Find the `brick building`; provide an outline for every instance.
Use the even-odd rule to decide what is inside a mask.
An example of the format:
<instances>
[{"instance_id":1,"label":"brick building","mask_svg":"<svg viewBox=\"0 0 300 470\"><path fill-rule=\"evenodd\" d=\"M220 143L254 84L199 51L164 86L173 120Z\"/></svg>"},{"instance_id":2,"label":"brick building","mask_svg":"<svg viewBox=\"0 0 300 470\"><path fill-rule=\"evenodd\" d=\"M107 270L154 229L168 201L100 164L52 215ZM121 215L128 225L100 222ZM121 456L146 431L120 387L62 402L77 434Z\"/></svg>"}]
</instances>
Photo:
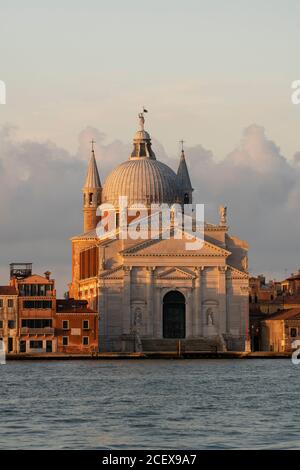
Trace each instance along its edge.
<instances>
[{"instance_id":1,"label":"brick building","mask_svg":"<svg viewBox=\"0 0 300 470\"><path fill-rule=\"evenodd\" d=\"M11 267L11 284L18 290L18 335L19 339L18 352L25 353L41 353L46 352L51 353L57 350L56 344L55 329L56 295L54 279L50 279L51 272L47 271L43 276L32 274L32 264L22 265L13 264Z\"/></svg>"},{"instance_id":2,"label":"brick building","mask_svg":"<svg viewBox=\"0 0 300 470\"><path fill-rule=\"evenodd\" d=\"M263 351L284 352L292 352L292 343L296 340L300 340L300 307L282 311L271 315L266 319L261 322L261 337L262 349Z\"/></svg>"},{"instance_id":3,"label":"brick building","mask_svg":"<svg viewBox=\"0 0 300 470\"><path fill-rule=\"evenodd\" d=\"M300 270L296 274L292 274L283 281L272 281L266 282L265 277L261 275L249 278L249 292L250 326L252 350L272 351L276 352L289 351L292 338L297 339L298 333L295 337L289 334L295 335L295 331L300 332L300 315L296 314L300 311Z\"/></svg>"},{"instance_id":4,"label":"brick building","mask_svg":"<svg viewBox=\"0 0 300 470\"><path fill-rule=\"evenodd\" d=\"M88 302L84 300L65 299L63 300L57 300L56 321L57 351L64 353L93 353L98 351L98 313L88 307Z\"/></svg>"},{"instance_id":5,"label":"brick building","mask_svg":"<svg viewBox=\"0 0 300 470\"><path fill-rule=\"evenodd\" d=\"M296 274L292 273L288 278L281 282L281 286L282 292L283 294L288 295L295 296L300 295L300 269Z\"/></svg>"},{"instance_id":6,"label":"brick building","mask_svg":"<svg viewBox=\"0 0 300 470\"><path fill-rule=\"evenodd\" d=\"M10 285L0 286L0 349L4 348L6 353L65 353L71 353L90 354L98 351L98 314L96 310L89 308L88 301L83 299L76 300L72 299L56 300L55 281L48 270L43 276L32 273L32 263L11 263L10 268Z\"/></svg>"},{"instance_id":7,"label":"brick building","mask_svg":"<svg viewBox=\"0 0 300 470\"><path fill-rule=\"evenodd\" d=\"M18 296L17 289L13 286L0 286L0 338L4 343L4 348L6 353L13 353L17 352L18 345L17 344L17 337L18 315Z\"/></svg>"}]
</instances>

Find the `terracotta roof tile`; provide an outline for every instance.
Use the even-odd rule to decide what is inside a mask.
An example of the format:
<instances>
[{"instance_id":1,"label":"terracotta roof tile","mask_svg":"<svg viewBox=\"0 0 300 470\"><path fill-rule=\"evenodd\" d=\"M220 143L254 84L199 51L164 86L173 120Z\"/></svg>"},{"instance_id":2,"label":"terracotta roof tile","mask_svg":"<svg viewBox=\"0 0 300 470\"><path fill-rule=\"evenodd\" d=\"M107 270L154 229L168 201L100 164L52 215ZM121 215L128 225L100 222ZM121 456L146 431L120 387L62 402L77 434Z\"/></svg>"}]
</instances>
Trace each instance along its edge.
<instances>
[{"instance_id":1,"label":"terracotta roof tile","mask_svg":"<svg viewBox=\"0 0 300 470\"><path fill-rule=\"evenodd\" d=\"M11 286L0 286L0 295L17 295L17 291L15 287Z\"/></svg>"},{"instance_id":2,"label":"terracotta roof tile","mask_svg":"<svg viewBox=\"0 0 300 470\"><path fill-rule=\"evenodd\" d=\"M300 308L292 308L294 309L289 309L274 313L268 317L268 320L281 320L296 319L300 319Z\"/></svg>"}]
</instances>

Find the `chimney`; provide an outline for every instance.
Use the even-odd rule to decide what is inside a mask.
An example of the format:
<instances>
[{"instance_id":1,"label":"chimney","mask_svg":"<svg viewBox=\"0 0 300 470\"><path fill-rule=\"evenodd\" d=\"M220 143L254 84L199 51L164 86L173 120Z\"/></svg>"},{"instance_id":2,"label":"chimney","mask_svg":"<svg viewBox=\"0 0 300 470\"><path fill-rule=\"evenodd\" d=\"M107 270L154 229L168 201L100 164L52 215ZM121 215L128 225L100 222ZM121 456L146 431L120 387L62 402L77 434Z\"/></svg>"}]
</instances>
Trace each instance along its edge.
<instances>
[{"instance_id":1,"label":"chimney","mask_svg":"<svg viewBox=\"0 0 300 470\"><path fill-rule=\"evenodd\" d=\"M47 280L51 280L50 279L51 272L50 271L46 271L44 274Z\"/></svg>"}]
</instances>

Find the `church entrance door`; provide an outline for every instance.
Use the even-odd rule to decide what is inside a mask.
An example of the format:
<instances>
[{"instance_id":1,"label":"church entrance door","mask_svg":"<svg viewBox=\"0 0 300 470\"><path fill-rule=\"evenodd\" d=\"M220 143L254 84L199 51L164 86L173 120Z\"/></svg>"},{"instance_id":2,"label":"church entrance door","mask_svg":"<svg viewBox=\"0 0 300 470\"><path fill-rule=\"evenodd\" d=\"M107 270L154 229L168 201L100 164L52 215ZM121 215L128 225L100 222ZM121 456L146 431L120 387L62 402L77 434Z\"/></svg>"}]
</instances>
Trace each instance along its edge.
<instances>
[{"instance_id":1,"label":"church entrance door","mask_svg":"<svg viewBox=\"0 0 300 470\"><path fill-rule=\"evenodd\" d=\"M185 298L183 294L177 291L170 291L164 296L163 303L163 338L185 338L186 333L185 306Z\"/></svg>"}]
</instances>

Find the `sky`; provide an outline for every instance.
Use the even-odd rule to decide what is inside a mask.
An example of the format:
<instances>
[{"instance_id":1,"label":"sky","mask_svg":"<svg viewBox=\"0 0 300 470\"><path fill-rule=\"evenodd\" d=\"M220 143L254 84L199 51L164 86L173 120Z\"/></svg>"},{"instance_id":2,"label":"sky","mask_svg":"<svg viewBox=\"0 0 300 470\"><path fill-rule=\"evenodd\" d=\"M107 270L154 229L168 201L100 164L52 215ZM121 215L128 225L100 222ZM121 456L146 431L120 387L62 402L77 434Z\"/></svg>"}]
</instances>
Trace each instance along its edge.
<instances>
[{"instance_id":1,"label":"sky","mask_svg":"<svg viewBox=\"0 0 300 470\"><path fill-rule=\"evenodd\" d=\"M207 217L216 218L218 204L227 203L231 230L250 244L250 270L278 277L296 270L300 264L295 256L298 249L300 196L299 191L300 141L299 137L300 107L291 103L291 83L299 78L300 34L299 23L300 5L298 1L258 0L184 0L68 1L2 0L0 7L0 79L6 83L6 105L0 105L0 285L6 282L9 261L34 261L37 270L50 269L58 280L62 292L70 278L70 237L81 230L81 191L89 155L89 140L95 137L98 163L102 181L112 167L127 158L133 135L137 127L137 114L144 105L148 110L146 128L151 132L157 157L176 169L179 151L179 140L184 139L194 187L207 206Z\"/></svg>"}]
</instances>

